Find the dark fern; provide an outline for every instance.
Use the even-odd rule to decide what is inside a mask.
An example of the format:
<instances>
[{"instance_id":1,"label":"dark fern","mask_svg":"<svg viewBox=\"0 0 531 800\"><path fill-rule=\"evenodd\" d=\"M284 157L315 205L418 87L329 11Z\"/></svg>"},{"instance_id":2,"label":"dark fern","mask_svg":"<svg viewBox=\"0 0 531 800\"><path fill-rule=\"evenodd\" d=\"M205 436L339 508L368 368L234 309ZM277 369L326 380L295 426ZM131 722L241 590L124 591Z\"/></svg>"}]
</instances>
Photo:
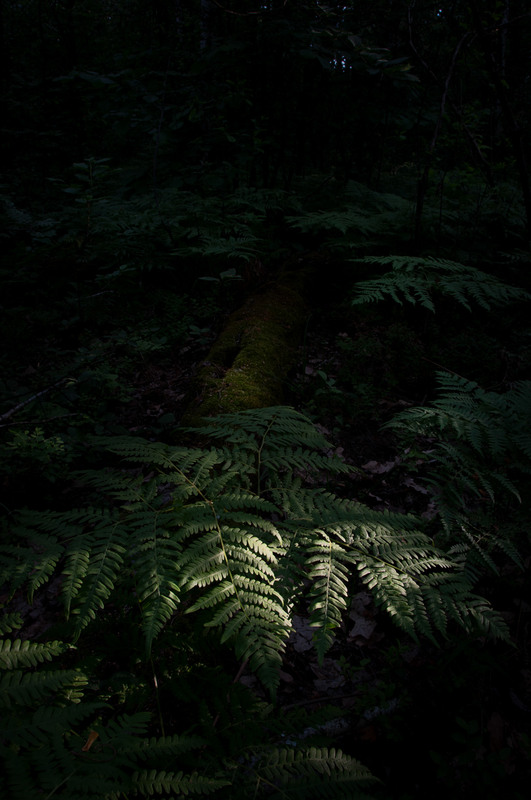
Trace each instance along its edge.
<instances>
[{"instance_id":1,"label":"dark fern","mask_svg":"<svg viewBox=\"0 0 531 800\"><path fill-rule=\"evenodd\" d=\"M286 747L253 754L252 769L252 777L249 782L254 796L266 791L268 796L280 800L284 798L312 798L347 797L359 800L371 797L365 791L377 782L369 771L357 761L340 750L313 747L309 748L300 748Z\"/></svg>"},{"instance_id":2,"label":"dark fern","mask_svg":"<svg viewBox=\"0 0 531 800\"><path fill-rule=\"evenodd\" d=\"M122 716L103 723L101 715L105 708L104 702L84 700L87 678L74 670L39 670L23 674L14 667L35 663L57 655L60 644L8 643L3 641L2 652L23 654L23 658L0 660L0 710L2 714L2 735L0 741L0 790L3 797L21 800L36 796L52 797L64 800L87 798L94 800L112 800L133 795L152 796L154 792L170 791L187 794L207 795L229 784L228 779L182 772L173 774L150 766L147 770L140 769L144 762L158 763L162 754L168 763L183 752L203 745L202 740L194 736L174 736L160 739L146 738L145 733L151 714L144 712Z\"/></svg>"},{"instance_id":3,"label":"dark fern","mask_svg":"<svg viewBox=\"0 0 531 800\"><path fill-rule=\"evenodd\" d=\"M68 800L118 800L122 798L159 796L168 800L176 796L217 797L234 800L252 795L256 797L287 796L294 797L303 792L309 797L343 797L346 790L352 798L370 797L364 791L377 780L359 762L337 750L313 747L305 739L314 731L300 715L292 714L293 719L273 717L271 705L258 708L262 723L256 731L262 744L237 744L233 754L225 759L213 758L205 752L206 740L195 734L187 733L156 737L146 735L151 715L147 711L110 717L106 703L84 696L89 690L87 677L76 670L48 669L45 663L72 648L60 642L40 643L4 639L0 644L0 710L2 717L2 731L0 739L0 790L2 797L18 800L39 796ZM286 737L286 731L305 740L302 748L291 737L289 747L277 741ZM12 623L6 615L1 622L5 630ZM24 687L24 691L12 692L13 686ZM191 770L190 761L202 767ZM21 667L35 668L22 674Z\"/></svg>"},{"instance_id":4,"label":"dark fern","mask_svg":"<svg viewBox=\"0 0 531 800\"><path fill-rule=\"evenodd\" d=\"M471 300L488 311L494 306L530 299L531 295L522 289L504 284L495 277L476 268L444 259L429 257L399 256L367 257L355 261L389 269L386 273L379 277L358 282L355 287L355 293L352 303L357 304L380 301L387 297L401 304L405 302L420 305L434 313L436 299L440 296L450 297L470 311Z\"/></svg>"},{"instance_id":5,"label":"dark fern","mask_svg":"<svg viewBox=\"0 0 531 800\"><path fill-rule=\"evenodd\" d=\"M349 254L358 249L381 245L383 241L406 239L411 220L412 208L410 201L398 195L374 191L355 181L349 181L345 191L344 205L339 207L335 196L333 208L306 211L302 214L288 216L287 220L290 225L305 234L319 234L325 238L327 248Z\"/></svg>"},{"instance_id":6,"label":"dark fern","mask_svg":"<svg viewBox=\"0 0 531 800\"><path fill-rule=\"evenodd\" d=\"M505 393L486 391L476 383L451 373L438 372L439 395L430 406L410 408L394 417L385 427L395 430L409 442L425 443L431 464L427 483L431 485L442 524L450 540L455 545L454 556L464 559L472 571L478 559L484 564L497 571L492 555L497 549L520 565L520 556L512 540L482 513L486 506L521 500L522 477L531 474L531 381L520 381Z\"/></svg>"}]
</instances>

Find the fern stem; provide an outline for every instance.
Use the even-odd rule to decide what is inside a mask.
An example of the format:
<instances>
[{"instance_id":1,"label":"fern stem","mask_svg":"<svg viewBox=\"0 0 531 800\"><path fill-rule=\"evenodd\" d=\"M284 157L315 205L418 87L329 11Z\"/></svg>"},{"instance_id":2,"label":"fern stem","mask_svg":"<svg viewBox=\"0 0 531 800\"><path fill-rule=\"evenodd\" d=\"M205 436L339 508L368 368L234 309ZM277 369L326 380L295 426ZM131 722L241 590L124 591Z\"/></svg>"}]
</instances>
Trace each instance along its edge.
<instances>
[{"instance_id":1,"label":"fern stem","mask_svg":"<svg viewBox=\"0 0 531 800\"><path fill-rule=\"evenodd\" d=\"M278 785L260 775L257 775L256 785L255 789L254 798L257 798L261 783L269 787L274 790L283 797L287 800L290 800L290 797L284 789Z\"/></svg>"},{"instance_id":2,"label":"fern stem","mask_svg":"<svg viewBox=\"0 0 531 800\"><path fill-rule=\"evenodd\" d=\"M425 361L425 362L437 367L445 372L455 376L462 379L466 381L467 379L459 373L452 369L424 356L421 356L421 360Z\"/></svg>"},{"instance_id":3,"label":"fern stem","mask_svg":"<svg viewBox=\"0 0 531 800\"><path fill-rule=\"evenodd\" d=\"M260 444L258 448L257 455L257 483L256 492L259 497L261 494L261 456L263 449L265 445L266 438L270 431L276 418L276 415L273 415L263 434L261 438Z\"/></svg>"},{"instance_id":4,"label":"fern stem","mask_svg":"<svg viewBox=\"0 0 531 800\"><path fill-rule=\"evenodd\" d=\"M155 697L157 709L160 731L162 737L165 737L165 728L162 713L160 699L159 688L158 681L152 656L150 656L150 663L152 671L153 678L153 682L155 693Z\"/></svg>"},{"instance_id":5,"label":"fern stem","mask_svg":"<svg viewBox=\"0 0 531 800\"><path fill-rule=\"evenodd\" d=\"M77 770L73 770L70 774L65 777L61 782L54 787L46 797L44 800L49 800L61 787L62 786L69 781L71 777L75 774Z\"/></svg>"},{"instance_id":6,"label":"fern stem","mask_svg":"<svg viewBox=\"0 0 531 800\"><path fill-rule=\"evenodd\" d=\"M248 663L250 659L245 658L242 662L232 682L233 686L238 682ZM218 712L212 724L213 729L215 729L220 718L221 712ZM230 690L226 695L227 705L229 708L231 700L230 695Z\"/></svg>"}]
</instances>

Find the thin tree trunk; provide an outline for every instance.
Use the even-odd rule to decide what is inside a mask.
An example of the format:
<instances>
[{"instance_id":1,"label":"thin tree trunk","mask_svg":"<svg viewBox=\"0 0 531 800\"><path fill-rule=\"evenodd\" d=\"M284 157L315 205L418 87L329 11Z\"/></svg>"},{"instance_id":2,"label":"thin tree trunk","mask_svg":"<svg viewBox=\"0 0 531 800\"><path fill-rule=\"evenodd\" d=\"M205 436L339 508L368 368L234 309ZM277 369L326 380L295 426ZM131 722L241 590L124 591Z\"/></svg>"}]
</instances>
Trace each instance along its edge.
<instances>
[{"instance_id":1,"label":"thin tree trunk","mask_svg":"<svg viewBox=\"0 0 531 800\"><path fill-rule=\"evenodd\" d=\"M453 75L458 55L464 43L471 37L468 31L461 39L456 46L453 53L448 72L446 76L441 97L439 113L438 117L428 151L423 173L418 183L417 192L417 198L415 212L415 222L414 240L417 244L420 239L422 218L424 203L428 187L429 177L429 171L431 167L436 146L440 132L445 112L450 82ZM411 13L411 8L409 14L410 46L425 68L437 81L436 77L425 62L420 57L414 45L412 36Z\"/></svg>"},{"instance_id":2,"label":"thin tree trunk","mask_svg":"<svg viewBox=\"0 0 531 800\"><path fill-rule=\"evenodd\" d=\"M475 0L469 0L476 30L483 52L488 73L496 92L497 98L499 102L506 131L511 141L520 181L522 195L526 216L526 230L528 242L531 242L531 187L523 138L523 132L516 119L510 101L506 83L503 78L503 72L498 68L490 39L482 23L480 11Z\"/></svg>"}]
</instances>

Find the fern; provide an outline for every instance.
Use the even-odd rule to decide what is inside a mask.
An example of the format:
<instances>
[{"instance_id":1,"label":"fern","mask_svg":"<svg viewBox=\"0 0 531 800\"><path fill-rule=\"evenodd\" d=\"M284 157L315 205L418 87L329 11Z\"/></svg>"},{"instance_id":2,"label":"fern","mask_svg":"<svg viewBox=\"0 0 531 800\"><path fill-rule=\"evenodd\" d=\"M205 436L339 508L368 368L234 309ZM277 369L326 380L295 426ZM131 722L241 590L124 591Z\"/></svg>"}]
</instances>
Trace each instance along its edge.
<instances>
[{"instance_id":1,"label":"fern","mask_svg":"<svg viewBox=\"0 0 531 800\"><path fill-rule=\"evenodd\" d=\"M336 798L340 797L361 799L369 797L364 790L372 784L377 782L370 772L357 761L340 750L313 747L307 749L279 748L264 754L253 754L256 761L252 765L253 780L254 786L249 782L255 796L267 790L267 796L274 798Z\"/></svg>"},{"instance_id":2,"label":"fern","mask_svg":"<svg viewBox=\"0 0 531 800\"><path fill-rule=\"evenodd\" d=\"M206 796L225 786L229 783L226 779L215 779L199 775L197 772L185 776L181 771L177 773L162 771L151 770L149 771L135 773L132 780L132 790L145 795L168 793L185 795L194 794Z\"/></svg>"},{"instance_id":3,"label":"fern","mask_svg":"<svg viewBox=\"0 0 531 800\"><path fill-rule=\"evenodd\" d=\"M459 569L459 564L436 548L424 534L415 529L416 521L413 517L370 511L357 503L336 500L324 516L324 508L320 506L321 522L328 537L306 543L306 571L313 580L309 595L311 615L309 623L316 627L315 642L317 651L322 657L333 641L333 633L348 605L348 576L353 567L361 580L372 592L376 601L391 617L398 626L415 638L422 635L437 643L438 637L446 635L451 620L472 634L480 629L494 638L506 636L504 620L471 591L471 585ZM468 602L474 607L478 602L488 609L483 620L477 615L468 616ZM432 613L432 609L440 609L441 613Z\"/></svg>"},{"instance_id":4,"label":"fern","mask_svg":"<svg viewBox=\"0 0 531 800\"><path fill-rule=\"evenodd\" d=\"M22 627L23 623L22 615L18 612L4 612L0 618L0 635L4 635ZM3 605L0 609L3 611Z\"/></svg>"},{"instance_id":5,"label":"fern","mask_svg":"<svg viewBox=\"0 0 531 800\"><path fill-rule=\"evenodd\" d=\"M18 667L34 667L43 662L51 660L53 656L59 655L68 649L68 645L57 641L44 643L25 641L18 639L13 641L9 640L0 641L0 668L7 669L14 669Z\"/></svg>"},{"instance_id":6,"label":"fern","mask_svg":"<svg viewBox=\"0 0 531 800\"><path fill-rule=\"evenodd\" d=\"M203 745L203 740L195 736L175 736L157 739L144 737L151 715L144 712L109 720L105 725L97 718L106 704L84 700L83 695L88 683L87 678L76 670L45 669L42 664L70 648L61 642L41 643L4 640L0 642L0 710L2 714L2 737L0 741L0 789L2 796L20 800L35 796L53 796L59 799L90 798L97 800L125 797L128 791L136 795L151 796L154 792L171 791L193 792L202 795L228 784L228 780L182 773L171 780L166 772L150 768L141 773L138 769L141 763L174 758L178 755ZM36 671L21 672L17 667L37 667Z\"/></svg>"},{"instance_id":7,"label":"fern","mask_svg":"<svg viewBox=\"0 0 531 800\"><path fill-rule=\"evenodd\" d=\"M439 396L430 406L407 409L384 426L396 431L406 440L428 441L431 462L429 482L436 497L438 510L444 529L452 541L460 541L462 549L453 551L457 559L466 553L465 562L473 573L477 555L484 565L497 570L490 554L497 549L517 563L521 563L517 549L510 540L489 530L482 522L480 512L487 502L490 506L499 500L520 499L519 476L531 473L530 431L531 427L531 382L521 381L504 394L485 391L476 383L446 372L439 372Z\"/></svg>"},{"instance_id":8,"label":"fern","mask_svg":"<svg viewBox=\"0 0 531 800\"><path fill-rule=\"evenodd\" d=\"M342 547L323 532L321 539L316 537L308 543L307 556L305 562L311 587L309 599L310 624L316 627L315 646L321 660L333 641L334 631L340 626L348 594L349 571L345 551Z\"/></svg>"},{"instance_id":9,"label":"fern","mask_svg":"<svg viewBox=\"0 0 531 800\"><path fill-rule=\"evenodd\" d=\"M382 241L402 239L406 236L412 214L412 203L398 195L376 192L359 183L352 181L347 186L345 205L339 209L337 205L337 198L334 198L334 207L329 210L308 211L303 214L288 216L287 220L291 226L304 233L325 234L327 248L349 253L353 250L377 244L381 245Z\"/></svg>"},{"instance_id":10,"label":"fern","mask_svg":"<svg viewBox=\"0 0 531 800\"><path fill-rule=\"evenodd\" d=\"M0 789L2 796L18 800L40 795L65 800L114 800L133 796L150 797L155 794L168 799L180 795L203 797L214 795L223 798L270 797L273 788L283 796L296 797L303 791L310 797L365 797L364 789L377 780L355 760L333 749L278 747L275 742L266 744L268 738L284 738L288 732L304 739L317 729L309 727L337 715L337 710L320 710L309 719L299 712L280 718L271 706L252 700L263 724L257 727L255 737L263 744L250 746L247 731L246 743L223 761L208 756L204 749L207 742L200 736L189 734L155 737L146 735L151 715L144 711L101 720L102 712L109 713L104 703L87 700L81 690L73 699L59 690L73 683L88 689L86 678L76 671L48 670L42 660L57 657L67 646L59 642L45 644L10 642L1 642L0 653L25 654L20 658L7 658L0 662L0 710L2 714L2 736L0 742ZM37 670L25 675L25 685L32 688L17 696L14 706L10 694L11 678L19 675L15 668L25 661ZM196 763L200 757L201 772L187 768L189 760ZM244 715L241 719L247 730L248 717ZM238 713L234 706L230 716Z\"/></svg>"},{"instance_id":11,"label":"fern","mask_svg":"<svg viewBox=\"0 0 531 800\"><path fill-rule=\"evenodd\" d=\"M439 296L448 296L467 309L471 310L470 302L473 301L483 308L489 310L492 306L530 299L531 295L522 289L510 286L500 281L495 277L475 268L444 259L415 257L411 256L388 256L384 257L365 257L353 261L385 267L391 267L390 271L378 278L357 282L353 304L359 304L378 301L388 297L401 304L405 301L412 304L418 304L431 311L435 312L435 299Z\"/></svg>"},{"instance_id":12,"label":"fern","mask_svg":"<svg viewBox=\"0 0 531 800\"><path fill-rule=\"evenodd\" d=\"M207 258L217 257L221 256L231 260L238 258L246 262L256 259L262 244L260 240L255 237L242 235L242 236L213 237L207 236L202 236L199 244L182 247L178 250L178 254L182 256L197 255Z\"/></svg>"},{"instance_id":13,"label":"fern","mask_svg":"<svg viewBox=\"0 0 531 800\"><path fill-rule=\"evenodd\" d=\"M291 628L291 616L297 604L308 603L319 657L324 657L348 604L350 577L353 569L396 623L413 635L444 636L451 620L468 629L503 637L506 632L498 615L484 603L481 615L467 615L467 603L477 603L460 565L434 548L412 517L372 512L361 504L343 500L320 486L332 475L350 470L338 459L329 455L330 449L322 434L303 416L288 408L277 407L225 415L209 422L196 431L203 442L209 439L216 444L208 448L176 447L125 437L103 440L107 448L124 462L106 473L82 473L86 487L95 489L104 506L59 513L21 514L13 532L17 544L4 550L5 574L15 573L14 587L22 583L17 571L22 564L38 564L42 580L60 566L63 575L62 594L66 615L72 617L74 641L109 602L118 586L131 594L140 612L147 657L159 635L174 615L185 612L199 618L205 626L219 631L220 641L232 644L238 658L246 661L272 693L276 690L282 656ZM32 567L22 575L32 589ZM137 464L145 465L146 475L138 475ZM126 465L135 464L133 476Z\"/></svg>"}]
</instances>

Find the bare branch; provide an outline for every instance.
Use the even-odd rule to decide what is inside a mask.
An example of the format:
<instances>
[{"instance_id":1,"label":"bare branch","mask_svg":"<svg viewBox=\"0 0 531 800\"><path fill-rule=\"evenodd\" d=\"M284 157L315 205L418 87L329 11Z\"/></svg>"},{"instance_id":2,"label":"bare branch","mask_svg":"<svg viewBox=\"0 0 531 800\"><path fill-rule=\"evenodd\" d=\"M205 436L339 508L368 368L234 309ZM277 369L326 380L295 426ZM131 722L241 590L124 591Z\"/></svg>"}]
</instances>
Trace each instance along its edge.
<instances>
[{"instance_id":1,"label":"bare branch","mask_svg":"<svg viewBox=\"0 0 531 800\"><path fill-rule=\"evenodd\" d=\"M271 13L272 9L268 10L264 9L257 11L240 12L227 8L221 4L218 0L211 0L216 6L224 12L232 15L241 17L256 16L262 16L265 14ZM287 5L288 0L284 0L283 7Z\"/></svg>"},{"instance_id":2,"label":"bare branch","mask_svg":"<svg viewBox=\"0 0 531 800\"><path fill-rule=\"evenodd\" d=\"M68 377L64 377L52 385L40 391L21 402L0 416L0 423L2 423L20 410L25 407L38 398L43 396L59 386L71 379Z\"/></svg>"}]
</instances>

